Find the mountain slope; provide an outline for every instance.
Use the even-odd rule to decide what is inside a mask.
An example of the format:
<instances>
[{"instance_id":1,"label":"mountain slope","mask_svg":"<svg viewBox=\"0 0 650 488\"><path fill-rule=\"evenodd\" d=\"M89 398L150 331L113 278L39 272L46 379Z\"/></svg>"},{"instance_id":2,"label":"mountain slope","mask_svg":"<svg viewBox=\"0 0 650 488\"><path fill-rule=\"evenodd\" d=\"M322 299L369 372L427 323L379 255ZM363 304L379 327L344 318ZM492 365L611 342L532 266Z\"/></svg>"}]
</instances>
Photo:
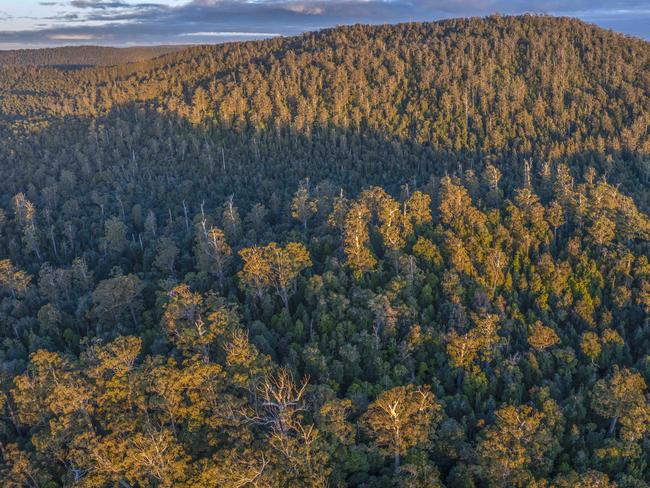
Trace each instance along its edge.
<instances>
[{"instance_id":1,"label":"mountain slope","mask_svg":"<svg viewBox=\"0 0 650 488\"><path fill-rule=\"evenodd\" d=\"M546 174L557 162L568 162L578 176L589 166L631 190L639 203L647 208L648 156L650 152L650 50L647 42L618 35L572 19L527 16L461 20L390 26L349 26L294 37L193 48L150 61L113 68L100 68L71 73L37 68L12 68L0 73L0 115L10 130L34 130L66 119L64 131L54 130L58 139L80 124L84 133L89 120L98 120L111 133L119 123L119 133L150 138L154 126L160 137L167 124L154 122L160 116L175 124L188 120L196 130L212 130L207 144L191 144L184 148L181 161L236 160L235 170L224 175L244 193L260 188L244 181L256 176L281 191L283 185L277 178L288 171L317 180L328 177L354 190L363 182L394 184L414 177L424 182L433 173L480 171L488 159L496 163L507 177L504 184L511 189L524 179L524 160L530 160L533 175ZM130 148L110 147L126 160L136 158L147 142L134 140ZM51 150L67 152L71 143L54 141ZM385 147L379 156L365 153L370 147ZM163 137L180 138L183 130L175 129ZM294 152L290 147L301 140L307 145ZM395 153L390 147L394 141L401 148ZM350 142L349 137L363 139L363 143ZM193 172L189 166L172 170ZM146 165L152 156L138 158ZM259 165L262 157L270 164Z\"/></svg>"}]
</instances>

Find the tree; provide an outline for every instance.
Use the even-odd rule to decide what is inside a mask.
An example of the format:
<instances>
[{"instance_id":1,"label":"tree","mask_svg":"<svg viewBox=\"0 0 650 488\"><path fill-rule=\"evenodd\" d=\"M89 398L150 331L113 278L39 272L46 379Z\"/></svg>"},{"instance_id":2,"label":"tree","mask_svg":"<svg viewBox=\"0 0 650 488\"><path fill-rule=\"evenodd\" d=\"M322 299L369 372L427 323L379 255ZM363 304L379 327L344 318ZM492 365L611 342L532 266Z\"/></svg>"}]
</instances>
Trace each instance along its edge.
<instances>
[{"instance_id":1,"label":"tree","mask_svg":"<svg viewBox=\"0 0 650 488\"><path fill-rule=\"evenodd\" d=\"M186 454L182 445L177 442L176 438L170 430L166 428L150 429L133 434L129 440L127 458L130 460L124 477L136 486L147 486L153 482L158 486L169 488L176 486L187 481L190 457Z\"/></svg>"},{"instance_id":2,"label":"tree","mask_svg":"<svg viewBox=\"0 0 650 488\"><path fill-rule=\"evenodd\" d=\"M419 236L412 249L413 253L419 258L434 268L440 267L443 263L443 259L439 249L431 240L421 236Z\"/></svg>"},{"instance_id":3,"label":"tree","mask_svg":"<svg viewBox=\"0 0 650 488\"><path fill-rule=\"evenodd\" d=\"M223 281L225 276L225 272L232 259L232 250L226 240L225 233L220 229L216 227L212 227L208 228L203 220L199 226L198 224L195 240L195 253L200 267L217 275L220 289L223 285Z\"/></svg>"},{"instance_id":4,"label":"tree","mask_svg":"<svg viewBox=\"0 0 650 488\"><path fill-rule=\"evenodd\" d=\"M192 292L187 284L179 284L168 293L169 300L165 306L162 321L163 328L172 339L179 349L191 355L197 352L201 353L205 362L210 359L211 346L215 343L217 338L224 336L231 326L237 323L237 319L233 311L224 304L209 296L207 298L198 293Z\"/></svg>"},{"instance_id":5,"label":"tree","mask_svg":"<svg viewBox=\"0 0 650 488\"><path fill-rule=\"evenodd\" d=\"M274 241L263 247L244 248L238 253L244 262L243 268L238 274L243 288L251 292L259 298L270 288L274 288L277 294L282 300L284 306L288 308L288 300L295 290L297 278L300 272L312 265L309 253L302 243L289 242L284 248L279 246Z\"/></svg>"},{"instance_id":6,"label":"tree","mask_svg":"<svg viewBox=\"0 0 650 488\"><path fill-rule=\"evenodd\" d=\"M54 268L46 262L40 267L38 283L40 293L49 300L59 306L65 301L70 300L73 286L73 273L71 269L61 268Z\"/></svg>"},{"instance_id":7,"label":"tree","mask_svg":"<svg viewBox=\"0 0 650 488\"><path fill-rule=\"evenodd\" d=\"M600 354L602 349L598 335L594 332L590 331L585 331L581 337L580 348L585 355L590 358L592 364Z\"/></svg>"},{"instance_id":8,"label":"tree","mask_svg":"<svg viewBox=\"0 0 650 488\"><path fill-rule=\"evenodd\" d=\"M341 189L341 194L334 198L331 213L328 215L327 222L330 227L344 233L346 218L349 208L350 203L348 199L343 196L343 192Z\"/></svg>"},{"instance_id":9,"label":"tree","mask_svg":"<svg viewBox=\"0 0 650 488\"><path fill-rule=\"evenodd\" d=\"M466 370L468 370L473 363L477 355L479 347L479 341L476 334L471 333L460 335L453 329L449 337L446 350L450 360L450 364L455 368L460 368Z\"/></svg>"},{"instance_id":10,"label":"tree","mask_svg":"<svg viewBox=\"0 0 650 488\"><path fill-rule=\"evenodd\" d=\"M499 320L498 316L492 314L488 314L481 316L473 314L472 317L475 327L465 334L460 335L454 330L450 333L446 349L452 366L459 369L458 376L458 387L461 383L463 370L470 370L474 368L476 359L486 362L491 359L499 342L499 337L497 333L497 328Z\"/></svg>"},{"instance_id":11,"label":"tree","mask_svg":"<svg viewBox=\"0 0 650 488\"><path fill-rule=\"evenodd\" d=\"M159 241L157 248L157 253L154 262L154 266L160 271L164 273L168 273L170 277L175 275L175 267L180 251L172 239L163 236Z\"/></svg>"},{"instance_id":12,"label":"tree","mask_svg":"<svg viewBox=\"0 0 650 488\"><path fill-rule=\"evenodd\" d=\"M14 209L14 216L17 223L22 226L25 226L29 224L34 220L35 216L36 210L33 204L25 196L22 192L15 195L12 200L13 205Z\"/></svg>"},{"instance_id":13,"label":"tree","mask_svg":"<svg viewBox=\"0 0 650 488\"><path fill-rule=\"evenodd\" d=\"M222 218L222 224L223 230L228 241L232 244L234 244L238 242L241 236L241 226L242 228L241 220L238 209L234 204L234 197L231 195L227 200L223 207Z\"/></svg>"},{"instance_id":14,"label":"tree","mask_svg":"<svg viewBox=\"0 0 650 488\"><path fill-rule=\"evenodd\" d=\"M12 200L14 211L15 221L22 230L22 240L26 248L35 253L38 259L41 259L39 248L39 234L36 225L36 208L31 201L27 199L23 192L15 195Z\"/></svg>"},{"instance_id":15,"label":"tree","mask_svg":"<svg viewBox=\"0 0 650 488\"><path fill-rule=\"evenodd\" d=\"M595 243L599 246L604 246L610 243L614 239L616 227L615 224L604 215L601 215L596 218L592 224L588 229L589 234Z\"/></svg>"},{"instance_id":16,"label":"tree","mask_svg":"<svg viewBox=\"0 0 650 488\"><path fill-rule=\"evenodd\" d=\"M615 366L614 371L609 378L597 381L594 387L591 404L593 409L598 415L610 419L608 434L613 436L618 422L622 425L621 434L624 439L632 441L640 439L650 431L650 406L648 396L646 392L647 386L642 376L638 373L628 369Z\"/></svg>"},{"instance_id":17,"label":"tree","mask_svg":"<svg viewBox=\"0 0 650 488\"><path fill-rule=\"evenodd\" d=\"M291 242L282 248L273 243L268 244L265 249L266 254L271 266L271 283L287 308L289 298L295 291L297 277L303 270L312 266L312 262L307 249L302 243Z\"/></svg>"},{"instance_id":18,"label":"tree","mask_svg":"<svg viewBox=\"0 0 650 488\"><path fill-rule=\"evenodd\" d=\"M30 356L30 362L26 373L15 378L12 394L16 407L18 418L23 424L37 427L45 423L48 428L37 428L32 438L34 445L50 459L67 464L74 473L82 470L85 464L84 448L87 439L92 436L94 429L92 417L95 407L92 396L92 387L80 373L76 363L58 354L39 349Z\"/></svg>"},{"instance_id":19,"label":"tree","mask_svg":"<svg viewBox=\"0 0 650 488\"><path fill-rule=\"evenodd\" d=\"M549 465L549 461L546 457L553 449L557 441L553 439L553 434L544 413L526 405L517 406L507 405L495 411L496 423L486 429L478 445L478 452L482 472L489 485L497 487L504 486L528 486L534 479L533 471L538 471Z\"/></svg>"},{"instance_id":20,"label":"tree","mask_svg":"<svg viewBox=\"0 0 650 488\"><path fill-rule=\"evenodd\" d=\"M585 488L617 488L618 485L610 480L606 474L593 470L589 470L580 474L574 472L557 477L554 482L554 486L561 488L572 488L576 487Z\"/></svg>"},{"instance_id":21,"label":"tree","mask_svg":"<svg viewBox=\"0 0 650 488\"><path fill-rule=\"evenodd\" d=\"M21 294L25 292L31 281L31 277L24 272L15 268L15 267L9 259L0 260L0 288L8 289L11 293L13 298L16 298L16 294Z\"/></svg>"},{"instance_id":22,"label":"tree","mask_svg":"<svg viewBox=\"0 0 650 488\"><path fill-rule=\"evenodd\" d=\"M412 447L426 443L430 436L432 430L440 419L442 408L429 388L411 385L397 387L383 392L369 405L368 409L361 419L363 425L377 445L387 453L393 456L395 474L400 471L400 457Z\"/></svg>"},{"instance_id":23,"label":"tree","mask_svg":"<svg viewBox=\"0 0 650 488\"><path fill-rule=\"evenodd\" d=\"M406 213L406 208L402 211L401 205L386 194L377 204L379 221L380 221L379 232L383 239L385 246L392 251L398 251L402 249L406 242L406 238L412 233L412 225ZM422 214L413 218L425 218ZM421 208L416 210L421 212Z\"/></svg>"},{"instance_id":24,"label":"tree","mask_svg":"<svg viewBox=\"0 0 650 488\"><path fill-rule=\"evenodd\" d=\"M505 277L505 271L507 270L508 260L506 255L502 250L497 247L488 250L485 261L485 266L487 278L486 283L490 292L490 296L494 296L497 288L503 284Z\"/></svg>"},{"instance_id":25,"label":"tree","mask_svg":"<svg viewBox=\"0 0 650 488\"><path fill-rule=\"evenodd\" d=\"M344 249L347 260L347 264L351 268L356 279L361 279L364 273L371 271L376 266L376 260L367 245L369 239L368 226L371 214L369 208L362 202L356 202L351 205L346 217L343 231L344 239Z\"/></svg>"},{"instance_id":26,"label":"tree","mask_svg":"<svg viewBox=\"0 0 650 488\"><path fill-rule=\"evenodd\" d=\"M20 449L17 444L13 443L4 445L0 444L0 477L3 481L3 485L7 488L36 488L46 485L50 478L43 470L38 467L29 453Z\"/></svg>"},{"instance_id":27,"label":"tree","mask_svg":"<svg viewBox=\"0 0 650 488\"><path fill-rule=\"evenodd\" d=\"M501 197L501 193L499 187L499 183L502 177L501 171L491 163L487 163L481 175L483 182L488 186L489 190L489 195L491 198L493 203L497 203Z\"/></svg>"},{"instance_id":28,"label":"tree","mask_svg":"<svg viewBox=\"0 0 650 488\"><path fill-rule=\"evenodd\" d=\"M243 269L238 274L241 286L246 291L259 299L262 299L266 291L271 285L271 266L263 247L254 246L254 247L241 249L238 254L244 263Z\"/></svg>"},{"instance_id":29,"label":"tree","mask_svg":"<svg viewBox=\"0 0 650 488\"><path fill-rule=\"evenodd\" d=\"M246 217L246 221L251 225L253 229L258 235L262 233L266 225L266 218L268 214L268 209L264 205L260 203L256 203L251 209L248 213Z\"/></svg>"},{"instance_id":30,"label":"tree","mask_svg":"<svg viewBox=\"0 0 650 488\"><path fill-rule=\"evenodd\" d=\"M529 332L528 341L529 345L538 350L544 350L553 346L559 343L560 339L552 328L543 325L540 321L536 321L534 325L529 328Z\"/></svg>"},{"instance_id":31,"label":"tree","mask_svg":"<svg viewBox=\"0 0 650 488\"><path fill-rule=\"evenodd\" d=\"M271 448L279 453L281 457L280 461L290 473L289 479L297 480L301 486L324 487L329 470L327 466L329 454L324 450L319 430L313 425L305 422L304 413L307 409L305 398L309 379L305 378L300 382L296 382L291 372L284 367L275 372L267 374L257 386L256 393L259 403L252 421L268 430L268 441Z\"/></svg>"},{"instance_id":32,"label":"tree","mask_svg":"<svg viewBox=\"0 0 650 488\"><path fill-rule=\"evenodd\" d=\"M144 223L144 227L145 231L155 238L157 235L157 223L155 214L150 210L148 213Z\"/></svg>"},{"instance_id":33,"label":"tree","mask_svg":"<svg viewBox=\"0 0 650 488\"><path fill-rule=\"evenodd\" d=\"M454 184L451 178L446 177L442 180L439 201L439 209L442 223L458 231L462 230L465 224L463 220L467 215L467 211L472 208L472 201L467 191L464 187Z\"/></svg>"},{"instance_id":34,"label":"tree","mask_svg":"<svg viewBox=\"0 0 650 488\"><path fill-rule=\"evenodd\" d=\"M439 471L435 464L429 460L426 450L414 451L406 460L406 463L402 465L399 482L399 486L405 488L444 488L439 478Z\"/></svg>"},{"instance_id":35,"label":"tree","mask_svg":"<svg viewBox=\"0 0 650 488\"><path fill-rule=\"evenodd\" d=\"M553 243L557 242L557 229L562 226L565 222L564 213L564 208L557 201L553 201L546 211L548 223L553 227Z\"/></svg>"},{"instance_id":36,"label":"tree","mask_svg":"<svg viewBox=\"0 0 650 488\"><path fill-rule=\"evenodd\" d=\"M105 222L104 229L104 244L108 250L118 253L123 251L127 244L126 234L127 236L127 227L118 217L112 217Z\"/></svg>"},{"instance_id":37,"label":"tree","mask_svg":"<svg viewBox=\"0 0 650 488\"><path fill-rule=\"evenodd\" d=\"M303 227L306 231L308 222L313 215L317 212L317 205L315 200L310 197L308 183L306 182L300 185L300 186L294 195L291 205L291 213L294 219L299 220L303 225Z\"/></svg>"},{"instance_id":38,"label":"tree","mask_svg":"<svg viewBox=\"0 0 650 488\"><path fill-rule=\"evenodd\" d=\"M538 197L530 187L526 187L515 190L515 203L508 204L507 209L509 216L509 223L514 239L519 245L520 252L527 256L529 253L532 245L537 242L547 242L548 238L547 236L549 229L545 216L545 209L540 203Z\"/></svg>"},{"instance_id":39,"label":"tree","mask_svg":"<svg viewBox=\"0 0 650 488\"><path fill-rule=\"evenodd\" d=\"M139 309L141 304L139 299L144 286L140 279L134 274L123 275L120 270L114 270L113 277L100 282L92 293L93 309L93 314L99 323L109 323L115 325L121 324L126 313L130 313L134 325L137 325L137 318L136 313Z\"/></svg>"},{"instance_id":40,"label":"tree","mask_svg":"<svg viewBox=\"0 0 650 488\"><path fill-rule=\"evenodd\" d=\"M408 218L412 220L413 225L418 226L431 222L432 218L430 206L431 204L431 197L427 194L423 193L419 191L415 191L407 200L405 203L406 211Z\"/></svg>"},{"instance_id":41,"label":"tree","mask_svg":"<svg viewBox=\"0 0 650 488\"><path fill-rule=\"evenodd\" d=\"M192 100L192 110L191 119L193 123L198 124L202 122L209 114L209 105L210 101L208 95L208 94L204 88L199 86L195 91Z\"/></svg>"}]
</instances>

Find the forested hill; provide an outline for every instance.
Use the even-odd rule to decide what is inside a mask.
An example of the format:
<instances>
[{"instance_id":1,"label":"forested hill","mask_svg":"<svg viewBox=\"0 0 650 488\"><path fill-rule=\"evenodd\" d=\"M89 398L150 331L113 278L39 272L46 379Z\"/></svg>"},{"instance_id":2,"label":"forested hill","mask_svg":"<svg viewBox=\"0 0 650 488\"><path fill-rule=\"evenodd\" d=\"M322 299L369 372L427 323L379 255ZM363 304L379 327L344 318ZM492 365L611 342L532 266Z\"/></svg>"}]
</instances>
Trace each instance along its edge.
<instances>
[{"instance_id":1,"label":"forested hill","mask_svg":"<svg viewBox=\"0 0 650 488\"><path fill-rule=\"evenodd\" d=\"M649 124L649 92L650 50L647 42L619 35L572 19L528 16L462 20L382 26L342 27L292 38L197 47L151 61L116 68L65 72L35 68L4 70L0 75L0 114L7 122L30 129L67 119L66 126L98 119L109 132L119 120L132 126L138 110L212 129L225 130L220 137L226 138L248 131L258 132L257 137L244 136L243 144L272 163L278 153L265 140L291 131L303 137L317 130L338 142L326 142L328 152L354 142L337 140L339 134L372 139L374 147L388 141L417 146L428 154L415 161L392 161L391 150L362 168L358 157L348 156L314 165L283 151L282 161L300 176L311 176L316 180L349 171L341 182L378 177L389 183L407 177L427 178L434 168L439 172L481 168L488 157L509 165L507 174L522 179L524 158L530 160L536 175L546 163L570 162L574 171L583 172L588 165L632 189L636 182L648 180L647 155L650 151ZM222 143L188 146L182 157L202 160L221 157ZM251 157L240 155L241 145L228 142L224 155L244 166ZM130 137L148 137L152 122L142 122L136 131L126 130ZM171 137L178 137L182 130L174 130Z\"/></svg>"},{"instance_id":2,"label":"forested hill","mask_svg":"<svg viewBox=\"0 0 650 488\"><path fill-rule=\"evenodd\" d=\"M175 51L182 50L184 46L143 46L124 48L120 48L96 46L69 46L52 48L34 49L0 50L0 66L48 66L72 68L77 67L100 66L111 66L148 60Z\"/></svg>"},{"instance_id":3,"label":"forested hill","mask_svg":"<svg viewBox=\"0 0 650 488\"><path fill-rule=\"evenodd\" d=\"M249 487L650 488L650 217L650 44L570 19L532 16L487 18L380 26L347 26L290 38L194 47L137 63L74 70L36 66L6 66L0 70L0 485L14 487Z\"/></svg>"}]
</instances>

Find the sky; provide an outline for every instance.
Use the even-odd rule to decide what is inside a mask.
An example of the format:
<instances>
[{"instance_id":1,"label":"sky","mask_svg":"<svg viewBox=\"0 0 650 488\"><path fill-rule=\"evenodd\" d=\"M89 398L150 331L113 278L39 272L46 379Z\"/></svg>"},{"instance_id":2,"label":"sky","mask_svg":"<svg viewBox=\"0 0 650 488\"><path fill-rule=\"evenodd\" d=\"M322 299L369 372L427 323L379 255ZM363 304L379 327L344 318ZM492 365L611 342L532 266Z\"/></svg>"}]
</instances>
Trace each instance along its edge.
<instances>
[{"instance_id":1,"label":"sky","mask_svg":"<svg viewBox=\"0 0 650 488\"><path fill-rule=\"evenodd\" d=\"M342 24L363 23L392 23L406 21L424 21L455 17L482 16L497 12L502 14L539 13L574 17L633 36L650 39L650 0L366 0L0 0L0 49L29 48L84 44L121 46L163 44L211 43L235 40L255 39L294 34Z\"/></svg>"}]
</instances>

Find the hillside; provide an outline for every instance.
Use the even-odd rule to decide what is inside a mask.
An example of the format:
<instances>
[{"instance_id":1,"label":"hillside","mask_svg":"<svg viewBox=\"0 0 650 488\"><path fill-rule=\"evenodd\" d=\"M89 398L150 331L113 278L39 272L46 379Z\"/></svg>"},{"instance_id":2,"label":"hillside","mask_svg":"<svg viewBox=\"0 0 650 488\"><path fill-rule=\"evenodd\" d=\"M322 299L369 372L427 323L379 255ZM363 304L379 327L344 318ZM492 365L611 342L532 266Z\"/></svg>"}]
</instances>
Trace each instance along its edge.
<instances>
[{"instance_id":1,"label":"hillside","mask_svg":"<svg viewBox=\"0 0 650 488\"><path fill-rule=\"evenodd\" d=\"M339 27L293 37L191 48L125 64L71 70L48 66L6 66L0 69L0 456L0 478L7 486L256 487L642 488L650 486L650 217L650 44L571 19L540 16L492 17L396 25Z\"/></svg>"},{"instance_id":2,"label":"hillside","mask_svg":"<svg viewBox=\"0 0 650 488\"><path fill-rule=\"evenodd\" d=\"M142 46L123 48L96 46L68 46L52 48L34 49L0 50L0 66L44 66L67 67L112 66L129 63L139 62L154 58L168 53L184 49L184 46Z\"/></svg>"},{"instance_id":3,"label":"hillside","mask_svg":"<svg viewBox=\"0 0 650 488\"><path fill-rule=\"evenodd\" d=\"M1 78L0 116L17 126L27 124L29 129L72 117L77 121L105 117L108 131L118 118L130 125L134 108L222 131L215 139L235 137L245 131L259 131L255 138L244 136L242 143L229 143L228 153L242 165L258 163L250 160L250 141L281 138L288 132L304 135L315 131L328 132L326 139L345 132L373 140L374 145L390 142L417 146L432 153L405 167L390 161L346 162L336 169L332 164L299 164L297 176L320 180L343 170L351 172L340 183L360 178L355 167L364 164L365 182L393 183L405 177L424 179L435 169L439 174L462 167L479 169L488 157L513 167L505 173L522 178L523 159L530 159L537 174L541 164L565 161L581 173L588 165L631 188L640 180L649 181L645 156L650 152L648 130L648 80L649 52L647 42L617 35L574 20L542 17L455 20L426 24L406 24L395 26L350 26L292 38L199 47L128 67L74 73L33 69L6 71ZM220 144L212 144L201 157L221 158ZM301 150L299 158L317 149L320 138L310 138L311 147ZM293 167L292 155L283 150L282 163ZM635 189L644 207L648 202L643 188ZM283 173L274 167L271 174L258 173L263 180ZM277 154L270 146L266 156L270 164ZM196 145L184 155L197 160ZM140 123L140 131L147 132L153 123ZM266 152L266 142L254 151ZM178 137L183 131L176 130L169 137ZM417 150L407 150L406 159Z\"/></svg>"}]
</instances>

